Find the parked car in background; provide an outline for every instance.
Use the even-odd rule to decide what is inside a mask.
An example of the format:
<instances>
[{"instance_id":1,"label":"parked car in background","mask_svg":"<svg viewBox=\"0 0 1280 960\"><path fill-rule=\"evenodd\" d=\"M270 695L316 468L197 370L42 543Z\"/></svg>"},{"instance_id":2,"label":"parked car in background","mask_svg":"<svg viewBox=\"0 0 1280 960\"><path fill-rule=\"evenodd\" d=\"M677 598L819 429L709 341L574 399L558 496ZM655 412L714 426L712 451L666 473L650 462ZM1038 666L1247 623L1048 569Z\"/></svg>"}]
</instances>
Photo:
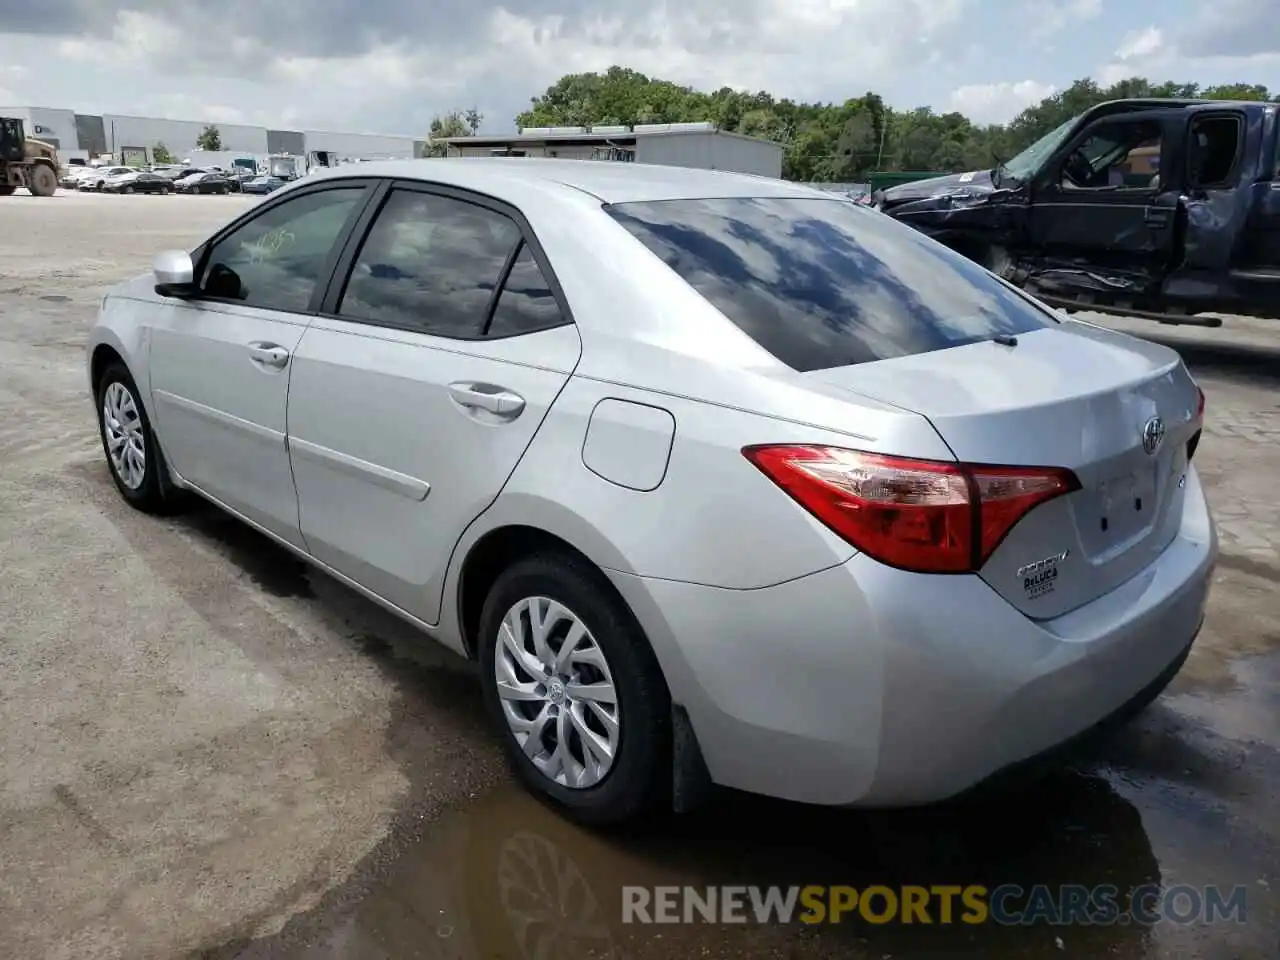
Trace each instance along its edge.
<instances>
[{"instance_id":1,"label":"parked car in background","mask_svg":"<svg viewBox=\"0 0 1280 960\"><path fill-rule=\"evenodd\" d=\"M258 175L255 171L248 170L241 168L237 168L228 172L227 176L234 192L241 192L245 184L252 180L256 179Z\"/></svg>"},{"instance_id":2,"label":"parked car in background","mask_svg":"<svg viewBox=\"0 0 1280 960\"><path fill-rule=\"evenodd\" d=\"M140 193L167 194L173 193L175 188L173 183L165 178L155 173L140 171L118 175L107 180L103 189L107 193L127 194Z\"/></svg>"},{"instance_id":3,"label":"parked car in background","mask_svg":"<svg viewBox=\"0 0 1280 960\"><path fill-rule=\"evenodd\" d=\"M77 189L82 178L92 173L93 169L86 166L70 166L61 172L59 184L63 189Z\"/></svg>"},{"instance_id":4,"label":"parked car in background","mask_svg":"<svg viewBox=\"0 0 1280 960\"><path fill-rule=\"evenodd\" d=\"M708 782L811 804L893 806L940 801L1096 728L1120 722L1155 699L1183 665L1203 621L1218 545L1196 465L1205 398L1175 350L1065 317L928 237L848 199L794 183L711 171L562 160L444 159L366 164L309 177L252 207L194 249L161 252L151 271L109 291L87 341L86 366L108 470L122 498L139 510L165 511L193 490L478 663L484 701L523 782L585 821L619 821L662 801L683 804Z\"/></svg>"},{"instance_id":5,"label":"parked car in background","mask_svg":"<svg viewBox=\"0 0 1280 960\"><path fill-rule=\"evenodd\" d=\"M167 168L160 174L175 182L180 179L201 173L210 172L203 168L180 165L174 165Z\"/></svg>"},{"instance_id":6,"label":"parked car in background","mask_svg":"<svg viewBox=\"0 0 1280 960\"><path fill-rule=\"evenodd\" d=\"M177 192L187 194L226 194L232 191L231 183L225 175L212 172L200 172L177 180L174 185Z\"/></svg>"},{"instance_id":7,"label":"parked car in background","mask_svg":"<svg viewBox=\"0 0 1280 960\"><path fill-rule=\"evenodd\" d=\"M286 185L287 181L277 176L265 175L258 175L244 182L241 186L242 192L249 194L268 194Z\"/></svg>"},{"instance_id":8,"label":"parked car in background","mask_svg":"<svg viewBox=\"0 0 1280 960\"><path fill-rule=\"evenodd\" d=\"M101 166L103 167L92 168L77 181L77 188L82 191L95 191L102 192L108 179L125 174L135 172L135 168L127 166Z\"/></svg>"}]
</instances>

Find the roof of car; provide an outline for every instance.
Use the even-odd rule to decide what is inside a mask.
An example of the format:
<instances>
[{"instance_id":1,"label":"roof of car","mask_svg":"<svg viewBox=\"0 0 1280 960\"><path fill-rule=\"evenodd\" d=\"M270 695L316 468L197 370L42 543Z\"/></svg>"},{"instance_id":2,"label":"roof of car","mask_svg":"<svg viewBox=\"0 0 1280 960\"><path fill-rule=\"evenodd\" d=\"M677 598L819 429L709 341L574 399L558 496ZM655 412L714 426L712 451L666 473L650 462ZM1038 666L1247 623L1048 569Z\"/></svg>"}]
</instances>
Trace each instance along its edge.
<instances>
[{"instance_id":1,"label":"roof of car","mask_svg":"<svg viewBox=\"0 0 1280 960\"><path fill-rule=\"evenodd\" d=\"M550 191L579 190L607 203L679 199L742 197L829 197L833 195L796 183L739 173L638 163L540 158L436 158L430 159L369 162L322 171L317 176L376 177L418 180L480 191L504 200L515 201L527 190Z\"/></svg>"}]
</instances>

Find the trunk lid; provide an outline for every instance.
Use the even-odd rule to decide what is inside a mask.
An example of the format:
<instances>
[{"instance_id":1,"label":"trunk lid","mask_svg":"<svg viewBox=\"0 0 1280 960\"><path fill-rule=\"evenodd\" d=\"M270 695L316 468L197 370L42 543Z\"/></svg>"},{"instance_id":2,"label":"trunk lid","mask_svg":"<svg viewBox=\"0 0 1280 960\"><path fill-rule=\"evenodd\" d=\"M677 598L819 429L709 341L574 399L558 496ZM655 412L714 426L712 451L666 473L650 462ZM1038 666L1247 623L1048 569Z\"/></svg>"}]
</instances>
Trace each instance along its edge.
<instances>
[{"instance_id":1,"label":"trunk lid","mask_svg":"<svg viewBox=\"0 0 1280 960\"><path fill-rule=\"evenodd\" d=\"M812 372L809 377L925 415L961 462L1070 468L1080 480L1081 489L1037 507L1018 522L979 572L986 582L1019 610L1036 619L1059 616L1114 589L1149 565L1176 536L1181 520L1188 442L1197 428L1198 389L1177 354L1169 349L1074 320L1055 327L1017 336L1016 347L987 341L907 357Z\"/></svg>"}]
</instances>

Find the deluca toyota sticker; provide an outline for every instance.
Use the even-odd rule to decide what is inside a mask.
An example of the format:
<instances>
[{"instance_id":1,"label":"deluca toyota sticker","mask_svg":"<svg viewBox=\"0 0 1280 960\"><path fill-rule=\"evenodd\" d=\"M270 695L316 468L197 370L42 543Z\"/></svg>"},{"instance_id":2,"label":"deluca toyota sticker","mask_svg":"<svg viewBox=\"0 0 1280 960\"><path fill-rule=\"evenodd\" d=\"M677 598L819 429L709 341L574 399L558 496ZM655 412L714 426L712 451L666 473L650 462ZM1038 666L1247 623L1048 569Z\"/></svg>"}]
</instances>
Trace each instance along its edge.
<instances>
[{"instance_id":1,"label":"deluca toyota sticker","mask_svg":"<svg viewBox=\"0 0 1280 960\"><path fill-rule=\"evenodd\" d=\"M1019 568L1016 575L1023 583L1023 588L1028 599L1036 599L1054 591L1059 573L1058 565L1068 557L1069 549L1059 553L1027 564Z\"/></svg>"}]
</instances>

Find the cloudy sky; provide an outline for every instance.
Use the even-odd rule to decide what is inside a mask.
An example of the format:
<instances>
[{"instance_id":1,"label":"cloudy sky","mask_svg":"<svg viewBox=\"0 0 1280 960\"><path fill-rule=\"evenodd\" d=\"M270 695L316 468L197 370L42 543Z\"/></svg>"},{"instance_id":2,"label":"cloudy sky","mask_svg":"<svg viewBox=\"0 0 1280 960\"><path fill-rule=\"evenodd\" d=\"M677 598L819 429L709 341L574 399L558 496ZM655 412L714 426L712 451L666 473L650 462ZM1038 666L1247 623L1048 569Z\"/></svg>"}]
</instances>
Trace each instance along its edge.
<instances>
[{"instance_id":1,"label":"cloudy sky","mask_svg":"<svg viewBox=\"0 0 1280 960\"><path fill-rule=\"evenodd\" d=\"M81 112L127 114L421 136L436 112L475 105L485 114L484 131L505 132L529 99L565 73L601 69L615 63L703 88L742 87L800 99L840 100L874 89L895 106L961 110L979 121L1001 121L1082 75L1108 82L1130 75L1211 83L1243 80L1280 88L1280 19L1271 0L946 0L265 0L223 0L206 4L147 0L0 0L0 104L73 108Z\"/></svg>"}]
</instances>

